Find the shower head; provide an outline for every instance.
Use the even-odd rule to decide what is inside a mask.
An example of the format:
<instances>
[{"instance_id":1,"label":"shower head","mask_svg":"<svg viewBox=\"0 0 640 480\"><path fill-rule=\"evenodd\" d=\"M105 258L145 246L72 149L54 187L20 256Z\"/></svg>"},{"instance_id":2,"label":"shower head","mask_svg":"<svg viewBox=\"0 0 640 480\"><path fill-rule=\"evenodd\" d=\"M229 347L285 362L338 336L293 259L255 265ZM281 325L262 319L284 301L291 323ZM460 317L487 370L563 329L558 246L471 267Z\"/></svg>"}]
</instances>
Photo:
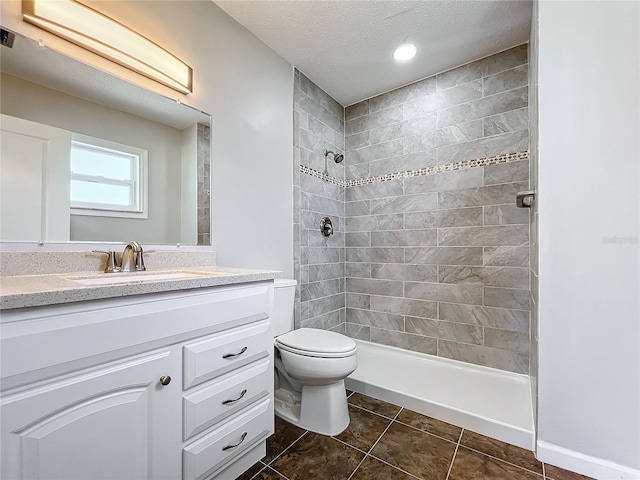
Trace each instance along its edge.
<instances>
[{"instance_id":1,"label":"shower head","mask_svg":"<svg viewBox=\"0 0 640 480\"><path fill-rule=\"evenodd\" d=\"M335 162L336 163L341 163L344 159L344 155L339 153L335 153L332 151L325 150L324 153L325 157L325 161L330 153L332 155Z\"/></svg>"}]
</instances>

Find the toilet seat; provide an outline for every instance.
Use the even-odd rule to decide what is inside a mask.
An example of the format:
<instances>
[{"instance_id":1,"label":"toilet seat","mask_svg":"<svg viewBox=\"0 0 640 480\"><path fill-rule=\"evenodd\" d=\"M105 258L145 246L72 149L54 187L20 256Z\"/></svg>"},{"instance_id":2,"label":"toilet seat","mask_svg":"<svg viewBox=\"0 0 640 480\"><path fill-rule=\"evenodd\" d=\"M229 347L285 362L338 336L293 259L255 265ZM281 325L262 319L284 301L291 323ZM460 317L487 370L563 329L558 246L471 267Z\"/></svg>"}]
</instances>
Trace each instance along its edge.
<instances>
[{"instance_id":1,"label":"toilet seat","mask_svg":"<svg viewBox=\"0 0 640 480\"><path fill-rule=\"evenodd\" d=\"M296 354L305 356L321 358L341 358L348 357L355 354L357 346L353 340L340 334L329 331L316 329L302 328L303 329L294 330L278 337L275 340L276 346L280 349Z\"/></svg>"}]
</instances>

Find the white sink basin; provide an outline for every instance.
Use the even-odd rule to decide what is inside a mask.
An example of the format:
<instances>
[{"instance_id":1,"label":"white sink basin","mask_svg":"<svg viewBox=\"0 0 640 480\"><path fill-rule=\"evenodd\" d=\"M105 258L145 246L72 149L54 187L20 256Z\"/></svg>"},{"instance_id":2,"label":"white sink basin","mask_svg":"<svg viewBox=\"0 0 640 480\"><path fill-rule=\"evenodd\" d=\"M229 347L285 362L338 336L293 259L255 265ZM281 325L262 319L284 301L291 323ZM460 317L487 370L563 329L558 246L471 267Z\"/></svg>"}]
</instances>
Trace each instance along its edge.
<instances>
[{"instance_id":1,"label":"white sink basin","mask_svg":"<svg viewBox=\"0 0 640 480\"><path fill-rule=\"evenodd\" d=\"M77 275L73 276L65 276L64 278L86 286L120 285L133 284L149 283L170 280L183 280L196 278L206 276L215 276L216 273L188 271L183 271L138 272L122 273L109 273L81 276Z\"/></svg>"}]
</instances>

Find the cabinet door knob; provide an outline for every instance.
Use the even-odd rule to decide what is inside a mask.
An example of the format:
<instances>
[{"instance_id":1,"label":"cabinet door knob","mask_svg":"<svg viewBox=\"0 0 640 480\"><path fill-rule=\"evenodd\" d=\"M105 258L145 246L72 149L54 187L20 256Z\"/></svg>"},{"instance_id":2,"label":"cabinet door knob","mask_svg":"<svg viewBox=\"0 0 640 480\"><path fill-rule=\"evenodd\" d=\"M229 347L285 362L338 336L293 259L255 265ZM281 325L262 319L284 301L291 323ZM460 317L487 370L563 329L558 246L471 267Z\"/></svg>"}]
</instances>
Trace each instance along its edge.
<instances>
[{"instance_id":1,"label":"cabinet door knob","mask_svg":"<svg viewBox=\"0 0 640 480\"><path fill-rule=\"evenodd\" d=\"M161 385L166 386L171 382L171 377L169 376L162 376L161 375L160 380Z\"/></svg>"},{"instance_id":2,"label":"cabinet door knob","mask_svg":"<svg viewBox=\"0 0 640 480\"><path fill-rule=\"evenodd\" d=\"M236 353L228 353L223 355L222 358L224 359L228 358L232 358L237 357L241 355L247 351L248 347L246 347L246 346L242 348L240 352Z\"/></svg>"}]
</instances>

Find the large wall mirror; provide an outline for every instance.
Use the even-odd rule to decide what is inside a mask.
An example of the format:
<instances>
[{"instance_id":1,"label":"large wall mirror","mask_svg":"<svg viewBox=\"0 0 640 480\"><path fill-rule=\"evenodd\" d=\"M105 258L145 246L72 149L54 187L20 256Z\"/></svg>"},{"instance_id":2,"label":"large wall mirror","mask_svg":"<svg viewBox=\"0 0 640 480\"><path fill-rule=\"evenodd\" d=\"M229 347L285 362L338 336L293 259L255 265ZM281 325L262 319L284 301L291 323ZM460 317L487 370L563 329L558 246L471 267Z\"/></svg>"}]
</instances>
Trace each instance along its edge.
<instances>
[{"instance_id":1,"label":"large wall mirror","mask_svg":"<svg viewBox=\"0 0 640 480\"><path fill-rule=\"evenodd\" d=\"M1 146L0 161L0 242L126 242L133 239L149 244L211 245L210 210L211 119L209 115L139 87L59 53L23 36L16 35L13 47L1 46L0 113Z\"/></svg>"}]
</instances>

